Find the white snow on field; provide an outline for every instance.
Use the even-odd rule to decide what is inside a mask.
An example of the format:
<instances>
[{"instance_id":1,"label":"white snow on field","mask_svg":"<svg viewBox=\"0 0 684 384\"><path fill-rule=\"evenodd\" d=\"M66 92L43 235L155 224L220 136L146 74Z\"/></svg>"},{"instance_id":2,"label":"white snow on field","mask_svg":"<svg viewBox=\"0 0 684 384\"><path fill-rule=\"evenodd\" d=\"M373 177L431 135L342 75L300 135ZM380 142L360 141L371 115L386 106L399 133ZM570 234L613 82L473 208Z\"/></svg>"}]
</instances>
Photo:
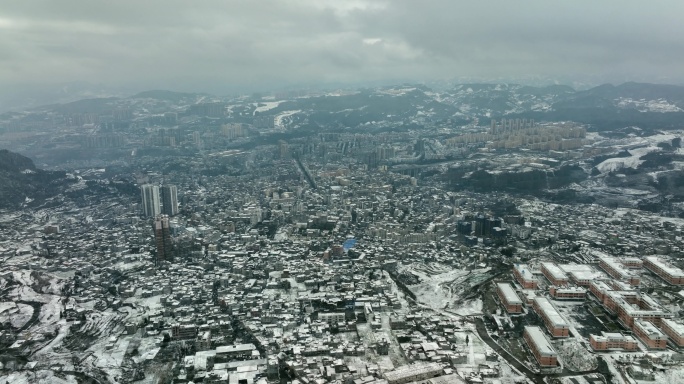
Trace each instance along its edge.
<instances>
[{"instance_id":1,"label":"white snow on field","mask_svg":"<svg viewBox=\"0 0 684 384\"><path fill-rule=\"evenodd\" d=\"M461 303L455 308L449 311L462 316L466 316L478 314L482 313L483 304L481 299L477 299L467 302Z\"/></svg>"},{"instance_id":2,"label":"white snow on field","mask_svg":"<svg viewBox=\"0 0 684 384\"><path fill-rule=\"evenodd\" d=\"M267 111L273 109L277 107L282 103L285 101L274 101L272 102L265 102L253 103L257 108L254 110L253 115L256 115L256 113L266 112Z\"/></svg>"},{"instance_id":3,"label":"white snow on field","mask_svg":"<svg viewBox=\"0 0 684 384\"><path fill-rule=\"evenodd\" d=\"M137 347L138 351L138 355L131 358L137 363L140 363L146 360L150 360L154 358L161 348L159 346L163 339L163 337L147 337L140 339L140 345Z\"/></svg>"},{"instance_id":4,"label":"white snow on field","mask_svg":"<svg viewBox=\"0 0 684 384\"><path fill-rule=\"evenodd\" d=\"M418 88L412 87L409 87L405 88L395 88L383 90L378 90L377 93L389 95L394 96L401 96L413 91L414 91Z\"/></svg>"},{"instance_id":5,"label":"white snow on field","mask_svg":"<svg viewBox=\"0 0 684 384\"><path fill-rule=\"evenodd\" d=\"M18 303L18 304L11 302L4 302L0 304L0 323L10 322L13 328L20 328L26 324L30 319L33 313L33 309L30 305Z\"/></svg>"},{"instance_id":6,"label":"white snow on field","mask_svg":"<svg viewBox=\"0 0 684 384\"><path fill-rule=\"evenodd\" d=\"M57 336L44 347L36 352L34 356L46 355L53 352L54 348L61 345L62 341L67 335L69 331L69 325L66 320L62 320L56 325L59 327Z\"/></svg>"},{"instance_id":7,"label":"white snow on field","mask_svg":"<svg viewBox=\"0 0 684 384\"><path fill-rule=\"evenodd\" d=\"M17 304L17 308L15 312L11 316L10 314L10 319L11 323L14 328L20 328L26 324L30 320L33 313L33 307L29 305L25 304Z\"/></svg>"},{"instance_id":8,"label":"white snow on field","mask_svg":"<svg viewBox=\"0 0 684 384\"><path fill-rule=\"evenodd\" d=\"M77 384L78 382L75 376L71 375L60 375L60 377L56 376L51 370L41 370L35 372L27 371L15 372L4 375L0 375L0 383L24 384L37 383L66 384Z\"/></svg>"},{"instance_id":9,"label":"white snow on field","mask_svg":"<svg viewBox=\"0 0 684 384\"><path fill-rule=\"evenodd\" d=\"M605 173L615 171L626 168L633 168L635 169L645 161L640 159L640 158L648 153L660 151L661 148L654 146L650 146L628 150L631 155L630 157L609 158L596 166L596 167L601 173Z\"/></svg>"},{"instance_id":10,"label":"white snow on field","mask_svg":"<svg viewBox=\"0 0 684 384\"><path fill-rule=\"evenodd\" d=\"M635 109L641 112L680 112L683 110L665 99L647 100L644 99L636 100L629 98L621 98L616 99L616 106L623 109Z\"/></svg>"},{"instance_id":11,"label":"white snow on field","mask_svg":"<svg viewBox=\"0 0 684 384\"><path fill-rule=\"evenodd\" d=\"M471 279L477 279L477 276L483 274L489 270L489 268L481 269L470 271L458 269L452 269L447 266L436 263L425 264L419 263L415 263L410 265L401 267L420 277L421 283L409 287L412 292L416 295L418 302L422 303L431 308L440 310L449 307L462 298L458 295L475 282ZM481 312L481 303L475 301L464 306L458 305L454 305L453 309L461 311L463 315Z\"/></svg>"},{"instance_id":12,"label":"white snow on field","mask_svg":"<svg viewBox=\"0 0 684 384\"><path fill-rule=\"evenodd\" d=\"M12 302L0 302L0 316L4 312L10 309L16 308L16 303Z\"/></svg>"},{"instance_id":13,"label":"white snow on field","mask_svg":"<svg viewBox=\"0 0 684 384\"><path fill-rule=\"evenodd\" d=\"M660 372L656 373L655 379L654 383L684 383L684 367L680 367L677 369L670 369L665 372Z\"/></svg>"},{"instance_id":14,"label":"white snow on field","mask_svg":"<svg viewBox=\"0 0 684 384\"><path fill-rule=\"evenodd\" d=\"M275 116L274 121L274 126L277 128L284 128L283 125L283 119L298 113L302 111L300 110L293 110L289 111L285 111Z\"/></svg>"},{"instance_id":15,"label":"white snow on field","mask_svg":"<svg viewBox=\"0 0 684 384\"><path fill-rule=\"evenodd\" d=\"M57 296L52 296L49 302L42 306L39 317L39 321L43 324L48 324L56 322L60 320L60 313L62 308L61 297Z\"/></svg>"},{"instance_id":16,"label":"white snow on field","mask_svg":"<svg viewBox=\"0 0 684 384\"><path fill-rule=\"evenodd\" d=\"M591 370L596 368L598 364L596 356L592 354L575 339L571 337L570 339L561 341L556 343L555 347L558 353L563 366L570 371L579 372Z\"/></svg>"},{"instance_id":17,"label":"white snow on field","mask_svg":"<svg viewBox=\"0 0 684 384\"><path fill-rule=\"evenodd\" d=\"M45 303L49 302L52 296L52 295L36 293L33 289L27 286L15 287L11 292L9 296L16 300L35 301Z\"/></svg>"},{"instance_id":18,"label":"white snow on field","mask_svg":"<svg viewBox=\"0 0 684 384\"><path fill-rule=\"evenodd\" d=\"M23 285L30 285L34 283L34 279L31 276L31 271L29 270L21 270L19 271L13 271L12 273L13 279Z\"/></svg>"}]
</instances>

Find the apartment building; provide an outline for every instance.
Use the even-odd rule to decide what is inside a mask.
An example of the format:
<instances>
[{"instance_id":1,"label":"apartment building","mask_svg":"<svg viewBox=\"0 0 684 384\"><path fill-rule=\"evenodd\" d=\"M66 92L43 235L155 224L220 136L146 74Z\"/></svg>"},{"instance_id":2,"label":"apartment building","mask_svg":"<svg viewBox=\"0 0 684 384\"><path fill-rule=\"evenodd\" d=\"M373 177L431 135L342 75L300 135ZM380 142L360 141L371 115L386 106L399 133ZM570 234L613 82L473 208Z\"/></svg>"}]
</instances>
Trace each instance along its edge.
<instances>
[{"instance_id":1,"label":"apartment building","mask_svg":"<svg viewBox=\"0 0 684 384\"><path fill-rule=\"evenodd\" d=\"M552 286L548 289L551 295L555 300L569 300L582 301L586 299L586 290L582 288L578 287L568 287L564 288L560 287Z\"/></svg>"},{"instance_id":2,"label":"apartment building","mask_svg":"<svg viewBox=\"0 0 684 384\"><path fill-rule=\"evenodd\" d=\"M603 303L605 298L606 293L612 290L612 289L605 281L601 280L595 280L590 283L589 287L589 291L598 299L600 303Z\"/></svg>"},{"instance_id":3,"label":"apartment building","mask_svg":"<svg viewBox=\"0 0 684 384\"><path fill-rule=\"evenodd\" d=\"M588 287L592 281L600 279L605 278L605 274L603 272L596 270L593 266L585 264L562 264L557 266L569 276L570 280L575 284L584 287Z\"/></svg>"},{"instance_id":4,"label":"apartment building","mask_svg":"<svg viewBox=\"0 0 684 384\"><path fill-rule=\"evenodd\" d=\"M640 283L640 278L638 274L635 270L629 269L623 265L619 259L605 255L605 256L598 256L599 264L600 268L604 270L607 274L614 278L628 283L633 286L638 286Z\"/></svg>"},{"instance_id":5,"label":"apartment building","mask_svg":"<svg viewBox=\"0 0 684 384\"><path fill-rule=\"evenodd\" d=\"M558 356L556 352L540 327L536 326L526 326L524 329L523 337L538 363L542 367L556 367L558 364Z\"/></svg>"},{"instance_id":6,"label":"apartment building","mask_svg":"<svg viewBox=\"0 0 684 384\"><path fill-rule=\"evenodd\" d=\"M329 313L320 313L318 314L318 318L320 321L325 322L331 324L336 324L341 322L345 322L345 313L341 312L333 312Z\"/></svg>"},{"instance_id":7,"label":"apartment building","mask_svg":"<svg viewBox=\"0 0 684 384\"><path fill-rule=\"evenodd\" d=\"M523 289L537 289L538 285L538 281L531 271L527 265L523 264L515 264L513 272L517 282L521 285Z\"/></svg>"},{"instance_id":8,"label":"apartment building","mask_svg":"<svg viewBox=\"0 0 684 384\"><path fill-rule=\"evenodd\" d=\"M670 339L676 346L680 347L684 347L684 323L680 321L676 321L672 319L663 319L661 323L661 329Z\"/></svg>"},{"instance_id":9,"label":"apartment building","mask_svg":"<svg viewBox=\"0 0 684 384\"><path fill-rule=\"evenodd\" d=\"M554 337L569 337L569 325L560 313L556 309L549 300L543 297L538 297L534 299L534 310L542 319L549 333Z\"/></svg>"},{"instance_id":10,"label":"apartment building","mask_svg":"<svg viewBox=\"0 0 684 384\"><path fill-rule=\"evenodd\" d=\"M522 313L523 311L522 307L523 303L516 292L509 283L497 283L497 293L500 300L503 305L508 313Z\"/></svg>"},{"instance_id":11,"label":"apartment building","mask_svg":"<svg viewBox=\"0 0 684 384\"><path fill-rule=\"evenodd\" d=\"M633 331L635 336L650 349L665 349L667 346L668 337L654 325L646 320L636 319L634 323Z\"/></svg>"},{"instance_id":12,"label":"apartment building","mask_svg":"<svg viewBox=\"0 0 684 384\"><path fill-rule=\"evenodd\" d=\"M541 270L545 277L550 281L552 285L559 286L567 286L569 282L569 278L567 274L560 269L555 263L547 262L542 262L541 265Z\"/></svg>"},{"instance_id":13,"label":"apartment building","mask_svg":"<svg viewBox=\"0 0 684 384\"><path fill-rule=\"evenodd\" d=\"M596 351L620 350L633 351L638 350L638 342L631 336L618 333L610 333L602 332L601 335L597 335L591 334L589 339L591 347Z\"/></svg>"},{"instance_id":14,"label":"apartment building","mask_svg":"<svg viewBox=\"0 0 684 384\"><path fill-rule=\"evenodd\" d=\"M409 365L403 366L391 371L384 372L383 376L387 380L388 384L402 384L415 381L425 380L443 374L443 368L438 363L416 363Z\"/></svg>"},{"instance_id":15,"label":"apartment building","mask_svg":"<svg viewBox=\"0 0 684 384\"><path fill-rule=\"evenodd\" d=\"M684 271L667 263L661 259L655 256L648 256L644 258L644 267L672 285L684 285Z\"/></svg>"}]
</instances>

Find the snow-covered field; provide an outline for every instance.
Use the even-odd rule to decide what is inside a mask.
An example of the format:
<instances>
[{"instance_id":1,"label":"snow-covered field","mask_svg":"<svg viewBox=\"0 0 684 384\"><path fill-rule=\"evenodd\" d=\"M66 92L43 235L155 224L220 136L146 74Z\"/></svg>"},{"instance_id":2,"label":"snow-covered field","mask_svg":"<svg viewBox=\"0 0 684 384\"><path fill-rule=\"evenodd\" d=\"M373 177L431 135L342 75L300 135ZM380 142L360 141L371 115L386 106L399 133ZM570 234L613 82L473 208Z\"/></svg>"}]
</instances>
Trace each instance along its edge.
<instances>
[{"instance_id":1,"label":"snow-covered field","mask_svg":"<svg viewBox=\"0 0 684 384\"><path fill-rule=\"evenodd\" d=\"M275 101L271 102L267 102L253 103L256 107L253 113L254 116L258 113L265 112L275 108L279 106L283 101ZM264 105L259 105L262 104Z\"/></svg>"},{"instance_id":2,"label":"snow-covered field","mask_svg":"<svg viewBox=\"0 0 684 384\"><path fill-rule=\"evenodd\" d=\"M301 110L292 110L288 111L285 111L275 116L274 121L274 126L277 128L284 128L284 119L301 112Z\"/></svg>"},{"instance_id":3,"label":"snow-covered field","mask_svg":"<svg viewBox=\"0 0 684 384\"><path fill-rule=\"evenodd\" d=\"M485 272L489 271L489 268L473 270L452 269L451 267L437 263L414 263L400 267L400 272L404 271L415 274L422 282L408 287L416 296L418 302L432 309L439 310L449 309L451 311L463 316L480 313L482 308L482 303L480 299L462 303L461 299L466 290L486 278Z\"/></svg>"},{"instance_id":4,"label":"snow-covered field","mask_svg":"<svg viewBox=\"0 0 684 384\"><path fill-rule=\"evenodd\" d=\"M33 314L33 309L30 305L11 302L0 303L0 323L5 323L9 322L11 326L18 329L24 326L30 319Z\"/></svg>"},{"instance_id":5,"label":"snow-covered field","mask_svg":"<svg viewBox=\"0 0 684 384\"><path fill-rule=\"evenodd\" d=\"M597 165L596 168L602 173L606 173L619 170L626 168L631 168L635 169L645 161L640 158L648 153L660 151L661 149L655 146L648 146L629 150L631 157L617 157L608 159Z\"/></svg>"},{"instance_id":6,"label":"snow-covered field","mask_svg":"<svg viewBox=\"0 0 684 384\"><path fill-rule=\"evenodd\" d=\"M663 113L668 112L682 112L681 108L665 99L648 100L644 99L635 100L635 99L623 97L616 99L616 106L625 109L635 109L641 112L659 112Z\"/></svg>"},{"instance_id":7,"label":"snow-covered field","mask_svg":"<svg viewBox=\"0 0 684 384\"><path fill-rule=\"evenodd\" d=\"M14 372L0 376L0 383L23 384L45 383L56 384L77 384L78 382L77 378L73 375L68 374L64 375L58 375L50 370L40 370L35 372L27 371Z\"/></svg>"},{"instance_id":8,"label":"snow-covered field","mask_svg":"<svg viewBox=\"0 0 684 384\"><path fill-rule=\"evenodd\" d=\"M576 372L588 371L596 368L598 364L596 356L592 354L574 338L570 338L570 339L557 342L555 345L557 351L564 368Z\"/></svg>"}]
</instances>

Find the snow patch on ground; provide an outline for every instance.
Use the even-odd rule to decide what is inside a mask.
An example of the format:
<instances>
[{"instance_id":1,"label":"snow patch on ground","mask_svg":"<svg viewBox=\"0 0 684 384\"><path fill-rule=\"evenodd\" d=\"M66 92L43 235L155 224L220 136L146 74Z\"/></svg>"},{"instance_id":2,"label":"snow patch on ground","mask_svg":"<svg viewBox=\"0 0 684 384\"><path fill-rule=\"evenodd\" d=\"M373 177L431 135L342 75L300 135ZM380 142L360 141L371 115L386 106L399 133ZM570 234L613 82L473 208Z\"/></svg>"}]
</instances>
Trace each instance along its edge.
<instances>
[{"instance_id":1,"label":"snow patch on ground","mask_svg":"<svg viewBox=\"0 0 684 384\"><path fill-rule=\"evenodd\" d=\"M665 99L649 100L642 99L636 100L629 98L625 98L621 97L621 98L616 99L616 106L623 109L635 109L641 112L659 112L663 113L668 112L682 112L681 108Z\"/></svg>"},{"instance_id":2,"label":"snow patch on ground","mask_svg":"<svg viewBox=\"0 0 684 384\"><path fill-rule=\"evenodd\" d=\"M292 110L290 111L285 111L275 116L274 121L274 126L277 128L284 128L283 125L283 120L288 117L296 114L301 112L301 110Z\"/></svg>"},{"instance_id":3,"label":"snow patch on ground","mask_svg":"<svg viewBox=\"0 0 684 384\"><path fill-rule=\"evenodd\" d=\"M0 304L0 323L4 323L8 322L15 328L20 328L24 326L30 319L33 314L33 309L30 305L18 303L18 304L11 302L4 302Z\"/></svg>"},{"instance_id":4,"label":"snow patch on ground","mask_svg":"<svg viewBox=\"0 0 684 384\"><path fill-rule=\"evenodd\" d=\"M69 374L65 375L56 376L55 373L49 370L42 370L34 372L26 371L17 372L13 372L9 374L0 376L0 383L24 384L37 383L66 384L77 384L78 382L75 376Z\"/></svg>"},{"instance_id":5,"label":"snow patch on ground","mask_svg":"<svg viewBox=\"0 0 684 384\"><path fill-rule=\"evenodd\" d=\"M31 318L33 314L33 309L30 305L24 304L17 304L17 311L10 316L11 325L15 328L20 328L24 326Z\"/></svg>"},{"instance_id":6,"label":"snow patch on ground","mask_svg":"<svg viewBox=\"0 0 684 384\"><path fill-rule=\"evenodd\" d=\"M645 161L640 159L640 158L645 155L652 152L660 151L661 149L655 146L646 147L629 150L631 157L610 158L597 165L596 168L602 173L606 173L620 170L626 168L631 168L635 169Z\"/></svg>"},{"instance_id":7,"label":"snow patch on ground","mask_svg":"<svg viewBox=\"0 0 684 384\"><path fill-rule=\"evenodd\" d=\"M575 339L569 339L567 340L563 340L556 344L556 349L564 367L571 371L579 372L588 371L596 368L598 364L597 358L592 354Z\"/></svg>"},{"instance_id":8,"label":"snow patch on ground","mask_svg":"<svg viewBox=\"0 0 684 384\"><path fill-rule=\"evenodd\" d=\"M423 304L428 307L439 310L446 309L453 305L453 308L463 314L480 313L482 304L476 300L466 303L453 304L461 300L461 294L470 287L478 282L480 276L482 276L490 269L487 268L469 271L460 269L453 269L448 266L437 263L414 263L406 266L402 266L402 269L419 277L421 283L409 287L412 292L416 295L418 302Z\"/></svg>"},{"instance_id":9,"label":"snow patch on ground","mask_svg":"<svg viewBox=\"0 0 684 384\"><path fill-rule=\"evenodd\" d=\"M252 104L256 106L256 108L253 113L254 116L258 113L265 112L269 110L273 109L277 107L282 103L285 101L274 101L272 102L266 102L254 103ZM262 104L264 105L259 105Z\"/></svg>"},{"instance_id":10,"label":"snow patch on ground","mask_svg":"<svg viewBox=\"0 0 684 384\"><path fill-rule=\"evenodd\" d=\"M684 383L684 367L680 367L677 369L671 369L665 372L660 372L656 373L655 379L654 383Z\"/></svg>"},{"instance_id":11,"label":"snow patch on ground","mask_svg":"<svg viewBox=\"0 0 684 384\"><path fill-rule=\"evenodd\" d=\"M0 315L4 313L4 312L14 308L16 308L16 303L12 302L0 302Z\"/></svg>"}]
</instances>

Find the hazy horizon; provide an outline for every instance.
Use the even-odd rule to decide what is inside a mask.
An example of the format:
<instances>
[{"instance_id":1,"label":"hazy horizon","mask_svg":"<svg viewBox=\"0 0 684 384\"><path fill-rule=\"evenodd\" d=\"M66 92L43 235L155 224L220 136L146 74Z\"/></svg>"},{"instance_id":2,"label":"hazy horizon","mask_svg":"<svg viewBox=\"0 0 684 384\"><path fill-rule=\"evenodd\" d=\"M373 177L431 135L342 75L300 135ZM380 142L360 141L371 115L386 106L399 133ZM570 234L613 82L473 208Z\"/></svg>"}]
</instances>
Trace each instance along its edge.
<instances>
[{"instance_id":1,"label":"hazy horizon","mask_svg":"<svg viewBox=\"0 0 684 384\"><path fill-rule=\"evenodd\" d=\"M0 71L1 96L70 84L92 84L129 93L150 89L165 89L184 92L206 92L218 95L331 85L355 87L368 84L452 82L461 79L508 81L518 79L564 83L571 86L632 81L679 84L684 81L679 65L684 57L684 42L679 38L684 31L678 16L684 12L684 2L664 1L643 6L643 2L629 1L553 3L535 1L522 4L498 0L474 4L439 1L420 3L409 1L295 1L211 1L197 2L165 1L98 3L73 1L14 3L0 16L0 46L5 53Z\"/></svg>"}]
</instances>

